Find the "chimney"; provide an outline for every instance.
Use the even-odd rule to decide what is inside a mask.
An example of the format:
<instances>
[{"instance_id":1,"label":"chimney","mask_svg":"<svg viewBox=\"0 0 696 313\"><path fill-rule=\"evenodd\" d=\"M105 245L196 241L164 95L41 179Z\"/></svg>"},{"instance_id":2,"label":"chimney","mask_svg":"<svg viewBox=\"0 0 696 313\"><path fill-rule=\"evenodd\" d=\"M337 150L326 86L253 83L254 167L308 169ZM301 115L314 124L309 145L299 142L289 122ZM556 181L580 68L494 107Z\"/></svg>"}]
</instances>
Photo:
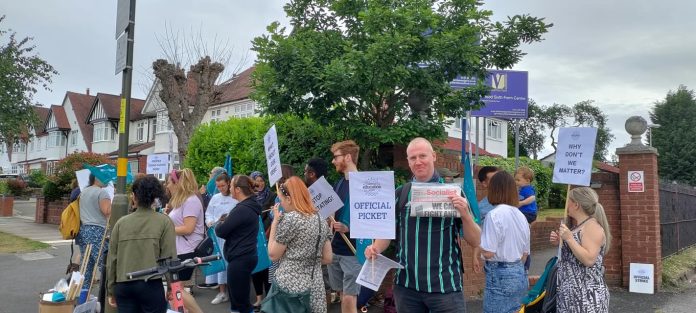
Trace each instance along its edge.
<instances>
[{"instance_id":1,"label":"chimney","mask_svg":"<svg viewBox=\"0 0 696 313\"><path fill-rule=\"evenodd\" d=\"M90 89L88 88L86 88L86 95L90 95Z\"/></svg>"}]
</instances>

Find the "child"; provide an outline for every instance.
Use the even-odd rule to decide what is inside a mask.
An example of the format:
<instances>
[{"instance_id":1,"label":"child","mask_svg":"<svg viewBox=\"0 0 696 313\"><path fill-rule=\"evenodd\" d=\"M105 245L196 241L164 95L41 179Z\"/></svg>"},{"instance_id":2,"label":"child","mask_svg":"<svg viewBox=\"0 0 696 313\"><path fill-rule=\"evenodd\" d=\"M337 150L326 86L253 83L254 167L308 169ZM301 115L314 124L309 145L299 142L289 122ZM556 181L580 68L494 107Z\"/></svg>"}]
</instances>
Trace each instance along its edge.
<instances>
[{"instance_id":1,"label":"child","mask_svg":"<svg viewBox=\"0 0 696 313\"><path fill-rule=\"evenodd\" d=\"M530 185L534 178L534 172L527 167L519 167L515 173L515 180L516 184L519 189L519 209L525 216L529 224L536 220L537 216L537 207L534 187Z\"/></svg>"}]
</instances>

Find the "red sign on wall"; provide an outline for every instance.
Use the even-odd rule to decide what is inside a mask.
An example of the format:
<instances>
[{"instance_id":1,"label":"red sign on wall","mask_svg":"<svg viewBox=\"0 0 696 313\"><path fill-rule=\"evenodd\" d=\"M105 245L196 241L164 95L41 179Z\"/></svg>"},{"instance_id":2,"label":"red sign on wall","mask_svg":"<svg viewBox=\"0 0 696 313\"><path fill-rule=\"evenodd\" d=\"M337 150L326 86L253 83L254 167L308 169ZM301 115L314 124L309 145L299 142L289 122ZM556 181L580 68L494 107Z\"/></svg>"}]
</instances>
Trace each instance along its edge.
<instances>
[{"instance_id":1,"label":"red sign on wall","mask_svg":"<svg viewBox=\"0 0 696 313\"><path fill-rule=\"evenodd\" d=\"M628 192L645 192L644 173L644 171L628 171Z\"/></svg>"}]
</instances>

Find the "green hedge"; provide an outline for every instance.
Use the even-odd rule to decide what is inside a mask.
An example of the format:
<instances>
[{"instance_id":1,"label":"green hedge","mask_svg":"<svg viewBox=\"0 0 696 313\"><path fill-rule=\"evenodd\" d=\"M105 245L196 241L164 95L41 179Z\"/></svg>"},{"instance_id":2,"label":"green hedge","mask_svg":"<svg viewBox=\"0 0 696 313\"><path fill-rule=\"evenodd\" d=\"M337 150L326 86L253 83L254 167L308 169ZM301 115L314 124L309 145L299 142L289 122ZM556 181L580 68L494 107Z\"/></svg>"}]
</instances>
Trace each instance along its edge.
<instances>
[{"instance_id":1,"label":"green hedge","mask_svg":"<svg viewBox=\"0 0 696 313\"><path fill-rule=\"evenodd\" d=\"M535 188L537 193L537 205L541 208L549 208L549 194L552 184L552 169L543 165L540 161L527 158L528 157L520 157L519 165L529 167L535 174L532 184ZM491 157L483 156L479 158L478 166L496 166L514 175L515 167L515 158L493 158Z\"/></svg>"},{"instance_id":2,"label":"green hedge","mask_svg":"<svg viewBox=\"0 0 696 313\"><path fill-rule=\"evenodd\" d=\"M332 156L330 146L337 141L344 140L344 133L329 126L319 125L311 120L288 115L280 115L272 117L258 117L234 118L224 121L201 125L194 133L189 143L185 166L192 169L201 183L207 179L209 171L214 167L223 165L226 153L230 153L233 163L233 170L235 174L247 174L256 170L261 171L265 177L267 172L263 142L263 136L274 123L277 129L281 163L293 165L296 175L302 176L305 164L311 157L321 157L329 162L329 181L335 181L338 176L330 164Z\"/></svg>"}]
</instances>

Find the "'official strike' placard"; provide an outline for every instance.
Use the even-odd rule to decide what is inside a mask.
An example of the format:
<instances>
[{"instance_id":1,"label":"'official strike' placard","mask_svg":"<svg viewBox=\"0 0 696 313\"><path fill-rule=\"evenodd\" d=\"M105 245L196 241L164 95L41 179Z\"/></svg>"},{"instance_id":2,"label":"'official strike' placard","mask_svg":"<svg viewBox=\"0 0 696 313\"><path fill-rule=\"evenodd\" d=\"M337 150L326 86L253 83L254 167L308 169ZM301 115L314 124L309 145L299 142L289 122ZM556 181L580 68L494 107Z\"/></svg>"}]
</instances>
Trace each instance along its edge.
<instances>
[{"instance_id":1,"label":"'official strike' placard","mask_svg":"<svg viewBox=\"0 0 696 313\"><path fill-rule=\"evenodd\" d=\"M411 189L410 216L417 217L460 217L459 211L454 207L452 202L448 196L461 194L461 188L455 184L423 183L413 182Z\"/></svg>"},{"instance_id":2,"label":"'official strike' placard","mask_svg":"<svg viewBox=\"0 0 696 313\"><path fill-rule=\"evenodd\" d=\"M375 171L371 172L349 172L350 216L350 238L391 239L395 239L395 210L394 212L395 200L394 173L391 171Z\"/></svg>"},{"instance_id":3,"label":"'official strike' placard","mask_svg":"<svg viewBox=\"0 0 696 313\"><path fill-rule=\"evenodd\" d=\"M552 182L557 183L585 186L590 186L591 172L597 132L597 128L587 127L572 127L570 128L559 128L558 147L556 155Z\"/></svg>"},{"instance_id":4,"label":"'official strike' placard","mask_svg":"<svg viewBox=\"0 0 696 313\"><path fill-rule=\"evenodd\" d=\"M278 143L277 132L274 124L267 132L264 137L264 146L268 171L269 183L272 187L282 176L281 165L279 156Z\"/></svg>"}]
</instances>

